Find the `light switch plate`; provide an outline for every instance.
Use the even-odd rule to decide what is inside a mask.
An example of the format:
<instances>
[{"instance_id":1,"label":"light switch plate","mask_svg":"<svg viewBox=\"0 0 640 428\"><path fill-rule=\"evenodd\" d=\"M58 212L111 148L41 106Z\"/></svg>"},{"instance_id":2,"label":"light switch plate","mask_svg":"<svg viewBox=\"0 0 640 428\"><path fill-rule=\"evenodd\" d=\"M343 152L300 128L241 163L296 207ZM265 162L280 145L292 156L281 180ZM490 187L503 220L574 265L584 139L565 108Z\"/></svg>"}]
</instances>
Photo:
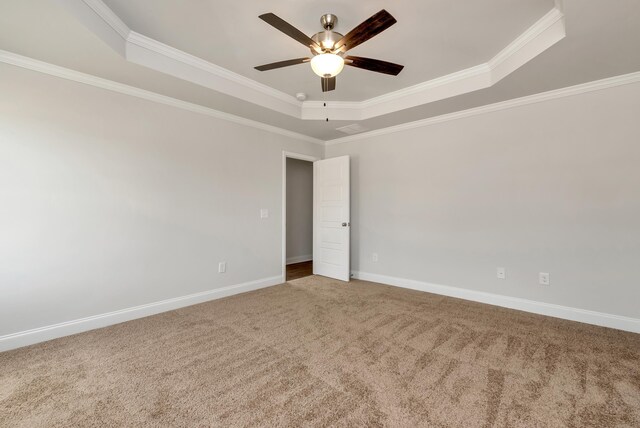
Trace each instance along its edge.
<instances>
[{"instance_id":1,"label":"light switch plate","mask_svg":"<svg viewBox=\"0 0 640 428\"><path fill-rule=\"evenodd\" d=\"M261 219L265 219L269 217L269 213L268 209L261 209L260 212L260 217Z\"/></svg>"}]
</instances>

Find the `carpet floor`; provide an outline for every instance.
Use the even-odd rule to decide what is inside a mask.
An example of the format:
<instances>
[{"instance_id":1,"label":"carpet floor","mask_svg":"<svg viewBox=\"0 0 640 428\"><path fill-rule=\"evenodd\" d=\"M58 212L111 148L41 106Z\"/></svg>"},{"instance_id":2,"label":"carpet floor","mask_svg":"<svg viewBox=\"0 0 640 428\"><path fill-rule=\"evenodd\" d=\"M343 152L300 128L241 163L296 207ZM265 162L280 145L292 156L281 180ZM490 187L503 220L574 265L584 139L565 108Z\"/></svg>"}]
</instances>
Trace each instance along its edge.
<instances>
[{"instance_id":1,"label":"carpet floor","mask_svg":"<svg viewBox=\"0 0 640 428\"><path fill-rule=\"evenodd\" d=\"M284 284L104 328L0 354L0 427L177 426L181 427L242 426L569 427L640 427L640 335L555 319L477 303L359 281L348 284L313 276Z\"/></svg>"}]
</instances>

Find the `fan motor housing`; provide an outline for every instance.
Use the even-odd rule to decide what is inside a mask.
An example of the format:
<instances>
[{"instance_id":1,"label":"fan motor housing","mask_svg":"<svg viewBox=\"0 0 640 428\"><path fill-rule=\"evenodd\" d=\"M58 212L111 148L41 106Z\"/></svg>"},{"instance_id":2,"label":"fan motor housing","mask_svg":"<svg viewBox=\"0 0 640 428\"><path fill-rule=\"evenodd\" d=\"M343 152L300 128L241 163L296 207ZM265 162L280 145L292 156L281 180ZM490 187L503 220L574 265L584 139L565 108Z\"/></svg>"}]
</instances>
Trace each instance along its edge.
<instances>
[{"instance_id":1,"label":"fan motor housing","mask_svg":"<svg viewBox=\"0 0 640 428\"><path fill-rule=\"evenodd\" d=\"M325 30L315 34L310 38L320 45L324 52L328 52L333 50L333 48L338 41L343 38L343 34L329 30ZM312 54L315 55L320 54L313 49L311 49ZM333 52L341 56L342 52Z\"/></svg>"}]
</instances>

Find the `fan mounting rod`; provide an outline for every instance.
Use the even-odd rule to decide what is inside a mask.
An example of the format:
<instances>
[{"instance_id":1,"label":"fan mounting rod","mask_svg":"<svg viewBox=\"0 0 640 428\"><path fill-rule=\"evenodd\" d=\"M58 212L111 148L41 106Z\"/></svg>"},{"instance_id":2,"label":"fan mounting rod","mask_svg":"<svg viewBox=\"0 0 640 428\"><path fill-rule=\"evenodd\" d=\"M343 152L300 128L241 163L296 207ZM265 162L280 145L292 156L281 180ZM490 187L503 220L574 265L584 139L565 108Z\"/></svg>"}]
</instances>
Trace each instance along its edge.
<instances>
[{"instance_id":1,"label":"fan mounting rod","mask_svg":"<svg viewBox=\"0 0 640 428\"><path fill-rule=\"evenodd\" d=\"M338 19L336 15L328 13L321 16L320 21L322 26L325 30L329 31L333 29L337 23Z\"/></svg>"}]
</instances>

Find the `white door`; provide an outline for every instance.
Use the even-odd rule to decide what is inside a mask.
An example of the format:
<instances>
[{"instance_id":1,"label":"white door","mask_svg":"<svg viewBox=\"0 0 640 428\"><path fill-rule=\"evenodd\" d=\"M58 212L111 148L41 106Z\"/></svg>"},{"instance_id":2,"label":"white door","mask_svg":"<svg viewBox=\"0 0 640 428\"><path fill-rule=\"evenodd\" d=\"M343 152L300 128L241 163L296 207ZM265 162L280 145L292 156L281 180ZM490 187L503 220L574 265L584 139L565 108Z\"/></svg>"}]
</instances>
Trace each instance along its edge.
<instances>
[{"instance_id":1,"label":"white door","mask_svg":"<svg viewBox=\"0 0 640 428\"><path fill-rule=\"evenodd\" d=\"M313 273L349 282L350 274L350 179L349 156L343 156L314 162L314 187L313 244Z\"/></svg>"}]
</instances>

